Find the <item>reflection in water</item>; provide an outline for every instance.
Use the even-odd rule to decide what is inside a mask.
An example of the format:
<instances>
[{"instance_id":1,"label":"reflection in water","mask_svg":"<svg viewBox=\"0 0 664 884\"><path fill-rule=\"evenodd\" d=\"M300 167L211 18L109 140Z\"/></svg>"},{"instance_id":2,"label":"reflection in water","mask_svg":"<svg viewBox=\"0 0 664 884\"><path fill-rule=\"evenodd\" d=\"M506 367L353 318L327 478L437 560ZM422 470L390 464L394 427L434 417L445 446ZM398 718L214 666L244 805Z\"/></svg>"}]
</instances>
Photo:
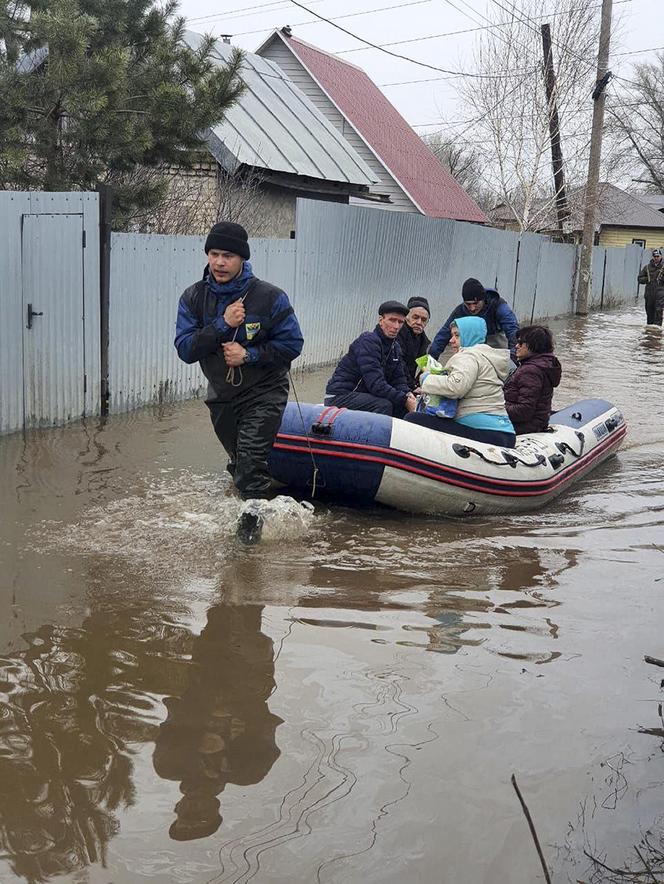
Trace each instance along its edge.
<instances>
[{"instance_id":1,"label":"reflection in water","mask_svg":"<svg viewBox=\"0 0 664 884\"><path fill-rule=\"evenodd\" d=\"M657 354L661 354L664 349L664 338L660 327L649 326L644 328L637 343L638 348L642 351L646 360L650 353ZM658 357L651 361L655 362Z\"/></svg>"},{"instance_id":2,"label":"reflection in water","mask_svg":"<svg viewBox=\"0 0 664 884\"><path fill-rule=\"evenodd\" d=\"M119 830L114 810L133 803L132 766L126 743L113 715L109 699L95 675L89 633L45 628L24 637L30 647L0 661L0 848L15 874L33 882L85 867L91 862L103 862L108 841Z\"/></svg>"},{"instance_id":3,"label":"reflection in water","mask_svg":"<svg viewBox=\"0 0 664 884\"><path fill-rule=\"evenodd\" d=\"M207 624L192 646L192 675L189 683L180 696L167 698L168 717L159 730L154 755L154 769L164 779L179 780L183 797L175 806L176 818L168 832L174 840L188 840L208 836L218 829L222 821L218 796L228 784L251 785L260 782L267 774L280 753L275 742L275 730L282 721L268 710L267 701L274 688L273 641L261 632L261 606L253 605L238 607L221 604L208 610Z\"/></svg>"},{"instance_id":4,"label":"reflection in water","mask_svg":"<svg viewBox=\"0 0 664 884\"><path fill-rule=\"evenodd\" d=\"M154 768L161 777L180 781L182 794L169 835L179 841L211 835L221 824L218 796L228 783L248 785L262 781L279 755L274 733L282 720L269 712L267 701L274 687L273 641L261 632L261 606L219 604L209 609L205 626L198 637L145 605L93 612L78 629L45 627L23 636L28 648L0 659L0 853L17 875L34 882L104 862L108 841L120 828L115 811L135 802L130 746L155 741ZM160 711L153 698L164 694L169 716L157 727Z\"/></svg>"},{"instance_id":5,"label":"reflection in water","mask_svg":"<svg viewBox=\"0 0 664 884\"><path fill-rule=\"evenodd\" d=\"M429 650L445 653L456 653L461 647L481 644L483 639L470 637L466 633L478 629L489 630L494 624L503 629L532 634L548 634L557 639L558 628L549 617L535 622L522 622L517 615L556 606L557 602L546 595L546 587L542 586L546 575L552 576L551 563L544 564L540 550L525 548L515 549L503 549L493 555L483 552L481 565L464 568L464 584L456 587L438 588L431 592L424 611L436 624L428 629ZM540 654L525 653L517 655L519 659L543 660ZM474 619L473 615L485 614L481 620ZM498 655L505 656L506 652L497 650ZM563 570L571 563L564 561Z\"/></svg>"}]
</instances>

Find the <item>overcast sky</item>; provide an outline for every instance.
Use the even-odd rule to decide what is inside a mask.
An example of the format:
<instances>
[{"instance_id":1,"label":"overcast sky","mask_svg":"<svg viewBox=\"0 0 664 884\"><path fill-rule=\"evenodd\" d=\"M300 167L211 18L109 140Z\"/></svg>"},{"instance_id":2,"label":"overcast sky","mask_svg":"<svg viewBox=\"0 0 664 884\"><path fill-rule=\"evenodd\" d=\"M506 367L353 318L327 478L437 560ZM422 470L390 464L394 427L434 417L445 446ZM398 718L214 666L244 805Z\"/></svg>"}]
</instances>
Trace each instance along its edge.
<instances>
[{"instance_id":1,"label":"overcast sky","mask_svg":"<svg viewBox=\"0 0 664 884\"><path fill-rule=\"evenodd\" d=\"M435 130L441 120L463 120L469 115L455 95L457 80L443 79L443 74L410 62L392 58L379 50L371 49L329 24L321 22L288 0L181 0L180 12L186 17L189 29L214 34L231 34L233 44L250 51L255 50L274 28L289 24L294 35L363 68L419 134ZM387 48L421 62L456 71L464 71L471 67L473 48L478 38L478 24L485 23L481 15L496 13L495 0L303 0L303 4L355 34L380 45L404 41ZM633 62L653 60L655 47L664 49L664 0L614 0L614 27L612 70L629 78ZM555 11L556 1L551 0L550 9ZM599 6L602 0L586 0ZM555 18L552 27L555 42Z\"/></svg>"}]
</instances>

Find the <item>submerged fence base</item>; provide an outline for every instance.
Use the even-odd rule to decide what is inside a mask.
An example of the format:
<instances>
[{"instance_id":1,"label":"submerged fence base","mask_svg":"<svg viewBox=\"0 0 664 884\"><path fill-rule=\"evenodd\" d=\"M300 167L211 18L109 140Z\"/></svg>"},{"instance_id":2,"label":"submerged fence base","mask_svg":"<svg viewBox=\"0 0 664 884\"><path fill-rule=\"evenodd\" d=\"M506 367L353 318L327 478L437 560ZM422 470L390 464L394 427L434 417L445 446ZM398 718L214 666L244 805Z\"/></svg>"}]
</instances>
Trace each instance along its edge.
<instances>
[{"instance_id":1,"label":"submerged fence base","mask_svg":"<svg viewBox=\"0 0 664 884\"><path fill-rule=\"evenodd\" d=\"M100 265L98 200L96 194L24 194L0 192L0 221L8 234L0 243L0 280L5 321L0 327L0 432L63 422L100 411L101 390L107 391L109 411L117 413L153 403L186 399L200 394L205 384L199 368L179 361L173 345L178 298L185 288L201 277L206 263L202 237L112 233L108 293L100 315ZM305 335L305 350L295 366L300 370L336 361L360 332L375 325L378 303L389 298L427 297L431 306L431 327L437 329L459 301L462 282L471 275L499 291L523 323L573 312L579 249L532 233L522 234L406 213L298 199L295 240L250 240L254 273L288 292ZM637 245L624 248L594 248L591 308L614 306L635 299L642 251ZM40 309L44 295L40 253L50 240L49 273L63 290L46 311ZM34 331L46 322L61 345L40 348Z\"/></svg>"}]
</instances>

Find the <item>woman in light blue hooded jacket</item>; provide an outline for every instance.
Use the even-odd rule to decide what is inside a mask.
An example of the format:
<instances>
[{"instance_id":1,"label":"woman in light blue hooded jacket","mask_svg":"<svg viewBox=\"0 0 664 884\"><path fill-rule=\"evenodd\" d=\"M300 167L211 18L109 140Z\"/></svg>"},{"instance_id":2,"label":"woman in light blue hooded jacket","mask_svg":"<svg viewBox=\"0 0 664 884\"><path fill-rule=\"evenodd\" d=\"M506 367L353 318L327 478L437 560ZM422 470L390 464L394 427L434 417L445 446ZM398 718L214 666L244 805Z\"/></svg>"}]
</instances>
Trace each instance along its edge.
<instances>
[{"instance_id":1,"label":"woman in light blue hooded jacket","mask_svg":"<svg viewBox=\"0 0 664 884\"><path fill-rule=\"evenodd\" d=\"M486 343L487 327L483 317L460 317L452 324L450 344L455 353L445 365L446 373L441 375L427 374L421 381L422 392L455 399L458 403L456 415L454 419L424 413L413 413L406 416L407 421L458 436L504 447L514 447L516 439L514 428L507 414L503 390L503 385L510 372L510 355L508 350L493 348Z\"/></svg>"}]
</instances>

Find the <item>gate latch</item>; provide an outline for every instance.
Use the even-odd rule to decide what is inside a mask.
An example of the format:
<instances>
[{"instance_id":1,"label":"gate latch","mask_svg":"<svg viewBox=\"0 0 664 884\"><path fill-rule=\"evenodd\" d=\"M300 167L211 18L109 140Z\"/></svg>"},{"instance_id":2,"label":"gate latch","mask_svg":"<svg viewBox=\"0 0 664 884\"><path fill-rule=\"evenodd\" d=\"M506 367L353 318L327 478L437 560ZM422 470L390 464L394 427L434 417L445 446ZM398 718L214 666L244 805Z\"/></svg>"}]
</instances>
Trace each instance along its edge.
<instances>
[{"instance_id":1,"label":"gate latch","mask_svg":"<svg viewBox=\"0 0 664 884\"><path fill-rule=\"evenodd\" d=\"M32 308L32 304L28 302L27 311L27 328L31 329L33 325L33 317L38 316L42 316L44 311L34 311Z\"/></svg>"}]
</instances>

